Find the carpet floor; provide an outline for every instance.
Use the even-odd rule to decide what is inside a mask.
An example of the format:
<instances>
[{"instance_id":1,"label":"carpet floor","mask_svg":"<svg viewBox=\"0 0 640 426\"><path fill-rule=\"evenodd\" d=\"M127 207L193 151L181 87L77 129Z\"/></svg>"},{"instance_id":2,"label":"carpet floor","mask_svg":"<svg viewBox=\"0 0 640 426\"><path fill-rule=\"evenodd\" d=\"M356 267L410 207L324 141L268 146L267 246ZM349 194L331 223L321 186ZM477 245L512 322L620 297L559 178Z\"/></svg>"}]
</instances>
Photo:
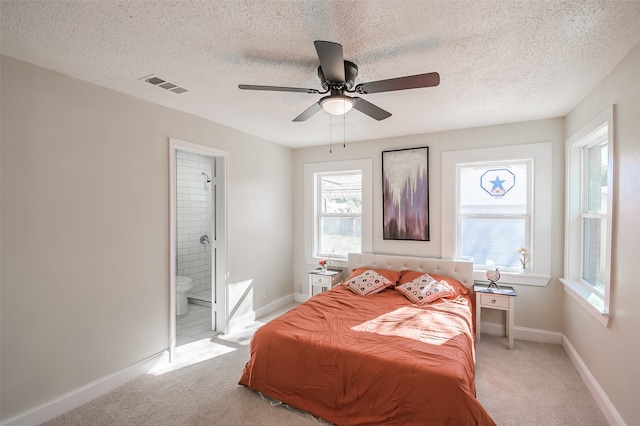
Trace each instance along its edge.
<instances>
[{"instance_id":1,"label":"carpet floor","mask_svg":"<svg viewBox=\"0 0 640 426\"><path fill-rule=\"evenodd\" d=\"M236 383L249 356L248 345L254 331L270 317L256 322L239 332L196 342L178 348L176 363L160 363L147 374L101 397L45 423L49 426L74 425L249 425L275 426L328 424L307 414L265 400L258 394ZM498 425L608 425L606 420L561 346L516 340L513 351L506 348L506 338L484 335L477 348L476 382L478 399Z\"/></svg>"}]
</instances>

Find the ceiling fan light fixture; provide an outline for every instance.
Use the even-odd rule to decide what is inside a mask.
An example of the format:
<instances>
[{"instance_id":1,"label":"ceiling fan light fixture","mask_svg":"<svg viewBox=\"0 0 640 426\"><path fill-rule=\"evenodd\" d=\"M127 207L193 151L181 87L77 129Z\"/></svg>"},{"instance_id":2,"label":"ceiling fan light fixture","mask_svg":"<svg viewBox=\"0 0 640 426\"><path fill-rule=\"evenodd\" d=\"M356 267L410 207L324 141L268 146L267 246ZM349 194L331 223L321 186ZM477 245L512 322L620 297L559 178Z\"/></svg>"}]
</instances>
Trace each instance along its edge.
<instances>
[{"instance_id":1,"label":"ceiling fan light fixture","mask_svg":"<svg viewBox=\"0 0 640 426\"><path fill-rule=\"evenodd\" d=\"M322 98L320 101L320 104L324 110L330 114L335 115L342 115L347 113L354 106L355 102L352 98L344 95L333 95Z\"/></svg>"}]
</instances>

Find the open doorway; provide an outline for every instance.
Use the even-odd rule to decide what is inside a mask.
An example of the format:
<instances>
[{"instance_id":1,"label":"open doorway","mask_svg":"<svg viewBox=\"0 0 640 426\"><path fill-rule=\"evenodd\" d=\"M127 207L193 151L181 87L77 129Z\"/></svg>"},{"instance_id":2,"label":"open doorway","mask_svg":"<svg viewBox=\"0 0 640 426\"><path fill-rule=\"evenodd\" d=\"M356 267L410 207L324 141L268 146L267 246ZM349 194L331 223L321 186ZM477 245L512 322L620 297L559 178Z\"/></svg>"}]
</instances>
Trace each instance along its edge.
<instances>
[{"instance_id":1,"label":"open doorway","mask_svg":"<svg viewBox=\"0 0 640 426\"><path fill-rule=\"evenodd\" d=\"M208 147L170 138L170 311L170 358L175 359L175 348L181 343L187 343L191 337L211 336L217 332L225 332L228 325L227 319L226 258L226 152Z\"/></svg>"}]
</instances>

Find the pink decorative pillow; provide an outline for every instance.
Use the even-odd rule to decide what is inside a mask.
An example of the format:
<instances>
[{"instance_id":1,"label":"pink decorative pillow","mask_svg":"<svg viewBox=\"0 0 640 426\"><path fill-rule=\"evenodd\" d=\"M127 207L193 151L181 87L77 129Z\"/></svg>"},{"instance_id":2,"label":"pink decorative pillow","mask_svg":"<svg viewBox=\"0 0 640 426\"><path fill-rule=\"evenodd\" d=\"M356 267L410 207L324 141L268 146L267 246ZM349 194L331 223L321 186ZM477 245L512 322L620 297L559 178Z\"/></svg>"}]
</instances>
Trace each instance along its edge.
<instances>
[{"instance_id":1,"label":"pink decorative pillow","mask_svg":"<svg viewBox=\"0 0 640 426\"><path fill-rule=\"evenodd\" d=\"M424 274L412 280L400 285L395 288L412 302L419 305L423 305L431 303L440 298L449 298L455 296L455 293L452 287L445 281L437 281L427 274Z\"/></svg>"},{"instance_id":2,"label":"pink decorative pillow","mask_svg":"<svg viewBox=\"0 0 640 426\"><path fill-rule=\"evenodd\" d=\"M352 276L345 284L355 293L362 296L374 294L380 292L386 288L386 287L393 286L393 283L383 276L374 270L369 269L356 276Z\"/></svg>"},{"instance_id":3,"label":"pink decorative pillow","mask_svg":"<svg viewBox=\"0 0 640 426\"><path fill-rule=\"evenodd\" d=\"M377 268L367 267L360 267L362 268L357 268L353 270L351 274L345 283L345 285L353 278L359 275L368 270L372 270L381 275L385 278L391 283L390 286L394 286L397 285L399 280L400 280L401 272L390 270Z\"/></svg>"},{"instance_id":4,"label":"pink decorative pillow","mask_svg":"<svg viewBox=\"0 0 640 426\"><path fill-rule=\"evenodd\" d=\"M469 288L468 288L458 280L451 278L447 276L430 273L429 275L436 281L444 281L449 284L455 293L456 296L469 294ZM425 271L421 272L413 270L404 270L401 274L398 284L399 285L405 284L425 274Z\"/></svg>"}]
</instances>

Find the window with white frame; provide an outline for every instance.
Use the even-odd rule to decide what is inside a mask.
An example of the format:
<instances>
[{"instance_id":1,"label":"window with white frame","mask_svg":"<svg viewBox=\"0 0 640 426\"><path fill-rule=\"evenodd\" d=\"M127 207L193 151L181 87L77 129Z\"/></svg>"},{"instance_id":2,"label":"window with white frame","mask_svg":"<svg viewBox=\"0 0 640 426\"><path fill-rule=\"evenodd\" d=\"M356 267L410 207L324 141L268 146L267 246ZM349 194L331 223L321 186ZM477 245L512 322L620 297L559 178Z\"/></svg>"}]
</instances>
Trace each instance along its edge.
<instances>
[{"instance_id":1,"label":"window with white frame","mask_svg":"<svg viewBox=\"0 0 640 426\"><path fill-rule=\"evenodd\" d=\"M604 278L606 273L607 229L608 162L608 140L606 136L607 125L598 130L600 134L596 141L582 148L583 164L582 178L584 182L584 196L581 216L582 228L582 279L588 284L593 286L601 292L604 292Z\"/></svg>"},{"instance_id":2,"label":"window with white frame","mask_svg":"<svg viewBox=\"0 0 640 426\"><path fill-rule=\"evenodd\" d=\"M442 257L474 261L475 279L486 281L486 269L498 268L502 275L501 282L545 286L550 279L551 186L552 182L551 143L529 144L479 149L444 152L442 164ZM523 270L519 248L526 248L528 256Z\"/></svg>"},{"instance_id":3,"label":"window with white frame","mask_svg":"<svg viewBox=\"0 0 640 426\"><path fill-rule=\"evenodd\" d=\"M355 160L347 161L305 164L305 256L308 263L316 263L318 258L329 258L335 265L346 260L349 252L359 253L371 251L371 188L372 160Z\"/></svg>"},{"instance_id":4,"label":"window with white frame","mask_svg":"<svg viewBox=\"0 0 640 426\"><path fill-rule=\"evenodd\" d=\"M349 252L361 253L362 217L362 174L360 170L353 171L317 173L315 178L316 184L316 206L315 210L316 218L316 254L320 257L346 258Z\"/></svg>"},{"instance_id":5,"label":"window with white frame","mask_svg":"<svg viewBox=\"0 0 640 426\"><path fill-rule=\"evenodd\" d=\"M531 160L515 160L506 162L501 161L491 162L457 164L457 207L455 258L473 261L476 268L485 269L497 267L504 272L508 270L519 272L523 266L519 260L520 255L515 248L523 247L530 253L531 231L531 197L530 178ZM527 259L526 268L532 268L532 262Z\"/></svg>"},{"instance_id":6,"label":"window with white frame","mask_svg":"<svg viewBox=\"0 0 640 426\"><path fill-rule=\"evenodd\" d=\"M561 279L568 294L572 296L606 327L609 322L609 304L611 284L611 246L613 170L613 136L612 132L613 108L609 108L567 141L567 182L565 260L565 277Z\"/></svg>"}]
</instances>

